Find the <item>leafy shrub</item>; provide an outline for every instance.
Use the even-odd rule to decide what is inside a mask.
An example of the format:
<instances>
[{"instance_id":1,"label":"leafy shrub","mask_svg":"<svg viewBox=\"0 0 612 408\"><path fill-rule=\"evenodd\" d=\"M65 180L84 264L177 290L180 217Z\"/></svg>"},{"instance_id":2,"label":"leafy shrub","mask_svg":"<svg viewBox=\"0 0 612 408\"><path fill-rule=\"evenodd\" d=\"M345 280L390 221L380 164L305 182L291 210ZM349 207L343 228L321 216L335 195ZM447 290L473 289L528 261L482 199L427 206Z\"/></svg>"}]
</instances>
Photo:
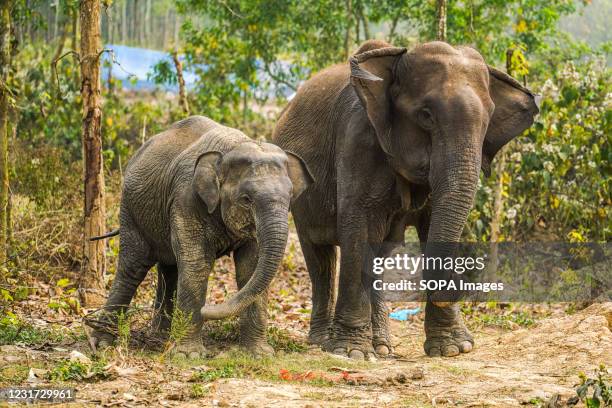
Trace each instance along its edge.
<instances>
[{"instance_id":1,"label":"leafy shrub","mask_svg":"<svg viewBox=\"0 0 612 408\"><path fill-rule=\"evenodd\" d=\"M612 112L612 84L610 72L603 59L590 59L579 63L567 62L558 70L548 73L549 78L543 84L531 86L535 91L542 94L541 111L534 125L507 148L507 164L502 176L504 181L505 214L503 218L501 240L526 240L534 239L552 241L605 241L609 239L612 216L610 212L611 182L609 169L612 158L610 143ZM490 224L493 203L491 198L495 179L482 180L482 188L477 192L475 208L470 215L471 227L467 234L482 242L488 240L490 232L486 226Z\"/></svg>"},{"instance_id":2,"label":"leafy shrub","mask_svg":"<svg viewBox=\"0 0 612 408\"><path fill-rule=\"evenodd\" d=\"M604 406L612 406L612 384L610 384L610 378L604 365L600 365L595 378L589 378L583 373L580 374L581 384L576 389L577 397L584 402L587 408L598 408ZM592 392L591 396L588 396L590 388Z\"/></svg>"},{"instance_id":3,"label":"leafy shrub","mask_svg":"<svg viewBox=\"0 0 612 408\"><path fill-rule=\"evenodd\" d=\"M90 364L77 361L72 361L67 359L63 359L58 361L54 367L49 371L48 376L49 380L56 382L77 381L81 381L85 380L92 381L103 379L108 377L109 375L104 368L106 364L103 360L95 361Z\"/></svg>"}]
</instances>

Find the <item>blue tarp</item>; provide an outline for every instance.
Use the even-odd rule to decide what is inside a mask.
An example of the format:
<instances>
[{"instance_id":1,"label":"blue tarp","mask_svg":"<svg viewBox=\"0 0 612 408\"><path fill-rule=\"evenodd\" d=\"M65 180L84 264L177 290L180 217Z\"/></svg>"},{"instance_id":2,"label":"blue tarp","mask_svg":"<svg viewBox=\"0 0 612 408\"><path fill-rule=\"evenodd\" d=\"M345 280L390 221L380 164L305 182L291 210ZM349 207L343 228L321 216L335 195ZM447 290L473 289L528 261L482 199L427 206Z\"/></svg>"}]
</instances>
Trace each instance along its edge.
<instances>
[{"instance_id":1,"label":"blue tarp","mask_svg":"<svg viewBox=\"0 0 612 408\"><path fill-rule=\"evenodd\" d=\"M114 52L103 53L103 63L102 74L105 81L108 76L109 63L114 62L112 66L112 74L113 78L121 80L124 89L145 90L152 90L158 87L171 92L178 92L178 86L169 84L157 85L147 78L147 74L151 74L155 65L164 60L168 61L173 68L174 65L170 56L167 52L121 45L109 44L104 47ZM280 84L266 91L269 97L280 94L290 98L294 91L285 85ZM187 88L192 87L198 79L197 75L184 66L183 75ZM258 78L261 83L274 83L261 67L262 63L257 60ZM275 70L289 71L292 65L284 61L278 61L272 65ZM257 97L264 96L256 92ZM229 80L233 80L230 75Z\"/></svg>"},{"instance_id":2,"label":"blue tarp","mask_svg":"<svg viewBox=\"0 0 612 408\"><path fill-rule=\"evenodd\" d=\"M113 78L121 80L122 84L125 89L155 89L157 85L152 81L148 80L147 74L152 73L153 67L162 60L166 60L173 64L170 56L165 52L160 51L121 45L108 44L104 47L113 51L115 62L112 67L112 74ZM108 63L112 62L113 56L108 52L103 54L103 65L102 72L103 78L107 78L108 74ZM196 75L188 70L184 70L183 74L185 82L188 87L193 85L197 79ZM177 85L163 85L161 87L169 91L177 91Z\"/></svg>"}]
</instances>

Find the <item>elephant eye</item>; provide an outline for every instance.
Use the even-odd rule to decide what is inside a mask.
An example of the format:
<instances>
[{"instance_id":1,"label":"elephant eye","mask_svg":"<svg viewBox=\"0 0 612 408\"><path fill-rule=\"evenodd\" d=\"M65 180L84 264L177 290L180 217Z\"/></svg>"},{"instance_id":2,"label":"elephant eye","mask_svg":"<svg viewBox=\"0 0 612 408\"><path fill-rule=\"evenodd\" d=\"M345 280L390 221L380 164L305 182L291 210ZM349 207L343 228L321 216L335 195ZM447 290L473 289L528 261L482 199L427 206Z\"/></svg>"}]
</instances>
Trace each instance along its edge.
<instances>
[{"instance_id":1,"label":"elephant eye","mask_svg":"<svg viewBox=\"0 0 612 408\"><path fill-rule=\"evenodd\" d=\"M252 199L246 194L244 194L239 197L239 203L243 205L248 205L252 203Z\"/></svg>"},{"instance_id":2,"label":"elephant eye","mask_svg":"<svg viewBox=\"0 0 612 408\"><path fill-rule=\"evenodd\" d=\"M419 123L423 128L428 130L433 128L434 126L434 119L433 115L430 110L426 108L421 108L417 113L417 119Z\"/></svg>"}]
</instances>

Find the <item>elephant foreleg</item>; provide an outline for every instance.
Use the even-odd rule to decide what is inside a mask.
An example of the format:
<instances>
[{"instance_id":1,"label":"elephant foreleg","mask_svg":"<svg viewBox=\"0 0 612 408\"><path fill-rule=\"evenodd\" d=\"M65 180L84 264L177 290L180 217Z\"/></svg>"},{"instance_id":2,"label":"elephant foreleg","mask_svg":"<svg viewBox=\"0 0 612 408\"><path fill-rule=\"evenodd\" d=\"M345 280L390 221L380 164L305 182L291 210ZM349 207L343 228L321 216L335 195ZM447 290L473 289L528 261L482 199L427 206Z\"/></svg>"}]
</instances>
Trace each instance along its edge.
<instances>
[{"instance_id":1,"label":"elephant foreleg","mask_svg":"<svg viewBox=\"0 0 612 408\"><path fill-rule=\"evenodd\" d=\"M473 337L465 325L459 309L459 303L455 303L447 307L439 307L435 305L427 299L425 315L425 325L426 340L424 344L424 351L430 356L454 356L462 353L466 353L472 350L474 343ZM429 209L424 209L418 220L416 227L423 252L426 245L430 224L430 213Z\"/></svg>"},{"instance_id":2,"label":"elephant foreleg","mask_svg":"<svg viewBox=\"0 0 612 408\"><path fill-rule=\"evenodd\" d=\"M204 252L199 245L190 242L185 245L178 245L177 257L178 275L176 303L174 307L179 309L180 313L174 313L175 317L180 315L181 319L174 318L172 325L181 324L189 325L184 338L178 340L177 353L193 358L202 357L205 352L201 336L201 332L203 321L200 311L206 300L208 278L214 264L215 257Z\"/></svg>"},{"instance_id":3,"label":"elephant foreleg","mask_svg":"<svg viewBox=\"0 0 612 408\"><path fill-rule=\"evenodd\" d=\"M246 350L256 355L273 353L273 349L267 342L267 324L268 316L267 309L268 291L266 290L248 307L240 314L240 346ZM257 242L252 241L245 244L236 250L233 255L235 264L237 284L239 289L245 286L251 277L257 264L258 256Z\"/></svg>"}]
</instances>

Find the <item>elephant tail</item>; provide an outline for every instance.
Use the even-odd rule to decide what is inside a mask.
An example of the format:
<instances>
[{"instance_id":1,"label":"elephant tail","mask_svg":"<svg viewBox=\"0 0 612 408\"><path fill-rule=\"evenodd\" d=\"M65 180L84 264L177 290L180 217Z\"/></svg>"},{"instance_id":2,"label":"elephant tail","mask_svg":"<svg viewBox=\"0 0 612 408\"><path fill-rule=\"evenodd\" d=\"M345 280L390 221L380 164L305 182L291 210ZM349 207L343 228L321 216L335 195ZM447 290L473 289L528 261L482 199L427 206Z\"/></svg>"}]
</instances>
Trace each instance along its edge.
<instances>
[{"instance_id":1,"label":"elephant tail","mask_svg":"<svg viewBox=\"0 0 612 408\"><path fill-rule=\"evenodd\" d=\"M119 235L120 231L120 229L118 228L105 234L104 235L91 237L90 236L89 241L95 241L104 239L112 237Z\"/></svg>"}]
</instances>

